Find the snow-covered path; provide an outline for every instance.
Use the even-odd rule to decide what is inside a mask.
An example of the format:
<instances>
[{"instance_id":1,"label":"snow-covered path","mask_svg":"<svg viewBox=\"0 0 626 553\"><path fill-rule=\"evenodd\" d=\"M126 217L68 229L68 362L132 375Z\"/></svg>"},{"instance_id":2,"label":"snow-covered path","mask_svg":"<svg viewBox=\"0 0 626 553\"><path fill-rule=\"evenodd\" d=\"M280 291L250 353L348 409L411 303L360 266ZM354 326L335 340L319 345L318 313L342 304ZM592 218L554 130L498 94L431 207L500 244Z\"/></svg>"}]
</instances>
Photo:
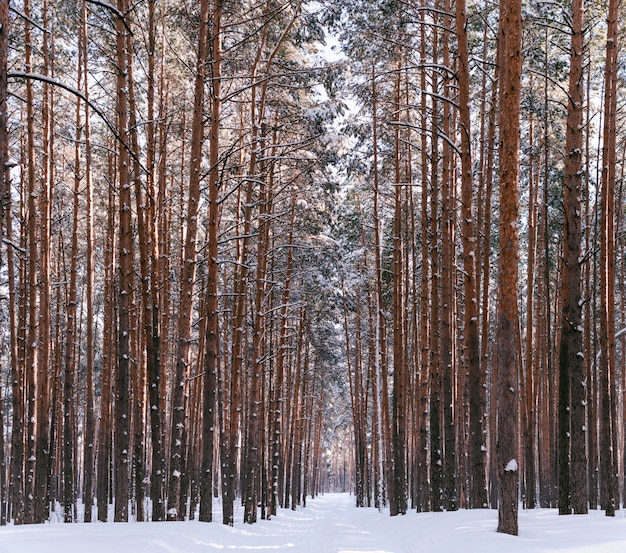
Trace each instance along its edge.
<instances>
[{"instance_id":1,"label":"snow-covered path","mask_svg":"<svg viewBox=\"0 0 626 553\"><path fill-rule=\"evenodd\" d=\"M497 512L492 510L461 511L450 513L410 513L406 516L391 518L386 512L380 513L374 509L355 509L354 498L344 494L329 494L308 502L307 508L296 511L284 510L276 518L253 525L236 524L232 529L219 523L207 524L195 522L124 524L53 524L0 528L0 553L211 553L217 551L232 553L268 552L277 551L291 553L470 553L626 553L626 519L623 510L611 520L598 511L586 516L559 517L554 510L521 511L520 516L520 537L496 534Z\"/></svg>"}]
</instances>

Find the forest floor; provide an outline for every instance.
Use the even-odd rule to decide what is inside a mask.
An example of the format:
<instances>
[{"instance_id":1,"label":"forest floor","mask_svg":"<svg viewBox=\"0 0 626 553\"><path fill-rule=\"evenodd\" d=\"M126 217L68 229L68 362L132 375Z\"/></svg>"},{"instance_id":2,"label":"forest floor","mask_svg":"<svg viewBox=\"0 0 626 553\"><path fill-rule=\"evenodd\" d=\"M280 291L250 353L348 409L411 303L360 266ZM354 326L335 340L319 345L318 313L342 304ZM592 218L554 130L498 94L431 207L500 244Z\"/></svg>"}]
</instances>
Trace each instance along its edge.
<instances>
[{"instance_id":1,"label":"forest floor","mask_svg":"<svg viewBox=\"0 0 626 553\"><path fill-rule=\"evenodd\" d=\"M294 553L454 553L620 553L626 552L626 513L620 510L615 518L607 518L599 510L583 516L558 517L557 511L541 509L520 512L520 537L496 534L497 512L493 510L480 510L443 513L410 513L405 516L392 518L374 509L358 509L354 507L354 498L346 494L328 494L309 501L306 508L295 511L282 510L276 518L253 525L236 524L234 528L226 527L219 523L175 522L130 524L122 523L67 524L55 523L41 525L0 528L0 553L209 553L220 550L231 553L276 551Z\"/></svg>"}]
</instances>

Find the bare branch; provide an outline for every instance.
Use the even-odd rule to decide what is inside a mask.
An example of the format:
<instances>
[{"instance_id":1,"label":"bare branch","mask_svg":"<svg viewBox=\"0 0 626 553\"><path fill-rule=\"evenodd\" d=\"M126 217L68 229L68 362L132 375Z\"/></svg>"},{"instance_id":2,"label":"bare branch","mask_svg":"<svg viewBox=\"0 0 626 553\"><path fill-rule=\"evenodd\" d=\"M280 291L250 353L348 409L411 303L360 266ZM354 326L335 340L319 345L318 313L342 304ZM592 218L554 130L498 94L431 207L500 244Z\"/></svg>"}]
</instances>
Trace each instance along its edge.
<instances>
[{"instance_id":1,"label":"bare branch","mask_svg":"<svg viewBox=\"0 0 626 553\"><path fill-rule=\"evenodd\" d=\"M16 8L10 4L9 9L19 17L23 19L38 29L45 33L50 33L50 31L39 24L22 12L16 9Z\"/></svg>"},{"instance_id":2,"label":"bare branch","mask_svg":"<svg viewBox=\"0 0 626 553\"><path fill-rule=\"evenodd\" d=\"M56 79L48 76L36 73L29 73L18 71L11 71L7 73L7 78L20 79L28 79L43 82L63 89L84 101L102 120L116 138L136 161L144 172L148 172L137 157L135 153L126 143L122 138L114 125L107 119L102 110L89 99L79 90L74 87Z\"/></svg>"},{"instance_id":3,"label":"bare branch","mask_svg":"<svg viewBox=\"0 0 626 553\"><path fill-rule=\"evenodd\" d=\"M109 3L102 0L86 0L87 3L93 4L104 8L114 13L117 17L121 19L122 22L128 31L131 35L133 34L131 30L127 20L126 15L119 10L113 5Z\"/></svg>"},{"instance_id":4,"label":"bare branch","mask_svg":"<svg viewBox=\"0 0 626 553\"><path fill-rule=\"evenodd\" d=\"M108 10L113 12L116 16L122 19L125 19L125 15L121 12L113 5L107 2L100 0L86 0L87 3L93 4L98 6L103 7Z\"/></svg>"}]
</instances>

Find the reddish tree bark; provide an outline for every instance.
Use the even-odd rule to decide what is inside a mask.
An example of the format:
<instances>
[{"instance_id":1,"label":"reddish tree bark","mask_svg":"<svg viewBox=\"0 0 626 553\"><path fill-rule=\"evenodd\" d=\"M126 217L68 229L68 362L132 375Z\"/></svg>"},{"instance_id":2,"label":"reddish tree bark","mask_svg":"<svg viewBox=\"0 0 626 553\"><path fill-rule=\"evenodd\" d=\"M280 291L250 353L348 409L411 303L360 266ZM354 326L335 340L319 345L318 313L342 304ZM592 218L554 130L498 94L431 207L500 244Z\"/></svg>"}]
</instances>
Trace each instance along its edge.
<instances>
[{"instance_id":1,"label":"reddish tree bark","mask_svg":"<svg viewBox=\"0 0 626 553\"><path fill-rule=\"evenodd\" d=\"M476 265L477 243L475 231L476 225L474 221L472 167L469 79L469 60L466 25L467 20L465 0L456 0L456 24L458 48L459 116L461 144L461 222L463 246L464 319L464 353L469 379L470 423L470 501L473 508L483 508L487 506L486 470L486 433L485 422L486 401L481 368L479 343L478 298L476 279Z\"/></svg>"},{"instance_id":2,"label":"reddish tree bark","mask_svg":"<svg viewBox=\"0 0 626 553\"><path fill-rule=\"evenodd\" d=\"M500 254L498 284L498 309L496 330L497 364L497 407L498 413L496 453L499 479L498 532L518 535L518 485L517 398L519 372L518 335L519 328L517 299L518 283L518 198L519 154L522 20L520 0L503 0L500 5L499 46L501 50L499 119L500 139L499 175L500 183Z\"/></svg>"},{"instance_id":3,"label":"reddish tree bark","mask_svg":"<svg viewBox=\"0 0 626 553\"><path fill-rule=\"evenodd\" d=\"M616 476L617 460L617 435L616 400L614 396L615 360L616 353L615 332L615 211L616 122L618 67L618 30L619 0L609 0L604 93L604 121L602 155L600 259L600 389L600 458L601 502L607 516L614 516L618 501Z\"/></svg>"},{"instance_id":4,"label":"reddish tree bark","mask_svg":"<svg viewBox=\"0 0 626 553\"><path fill-rule=\"evenodd\" d=\"M7 100L7 74L9 27L9 0L0 0L0 236L4 236L5 222L5 212L10 182L10 170L8 161L9 147ZM5 526L7 522L7 504L8 500L6 474L6 461L4 433L4 399L0 390L0 526ZM4 261L0 244L0 268L3 267ZM16 361L11 358L11 362Z\"/></svg>"},{"instance_id":5,"label":"reddish tree bark","mask_svg":"<svg viewBox=\"0 0 626 553\"><path fill-rule=\"evenodd\" d=\"M131 187L130 176L129 133L128 110L128 58L130 54L128 50L128 30L125 20L120 15L116 23L117 81L117 100L116 107L118 131L121 139L118 145L118 202L119 224L118 246L119 266L119 296L117 342L117 364L115 372L115 443L114 451L115 489L114 521L119 522L128 520L130 453L130 425L131 411L130 407L131 349L131 334L136 330L131 327L132 313L134 306L134 256ZM118 0L117 7L120 14L126 14L128 4L127 0Z\"/></svg>"},{"instance_id":6,"label":"reddish tree bark","mask_svg":"<svg viewBox=\"0 0 626 553\"><path fill-rule=\"evenodd\" d=\"M564 216L562 313L562 322L559 364L559 512L564 515L572 512L586 514L588 509L586 435L585 407L587 398L583 344L581 277L582 214L582 191L583 181L582 158L583 136L583 61L584 54L583 20L583 0L575 0L573 6L570 57L569 95L565 150Z\"/></svg>"}]
</instances>

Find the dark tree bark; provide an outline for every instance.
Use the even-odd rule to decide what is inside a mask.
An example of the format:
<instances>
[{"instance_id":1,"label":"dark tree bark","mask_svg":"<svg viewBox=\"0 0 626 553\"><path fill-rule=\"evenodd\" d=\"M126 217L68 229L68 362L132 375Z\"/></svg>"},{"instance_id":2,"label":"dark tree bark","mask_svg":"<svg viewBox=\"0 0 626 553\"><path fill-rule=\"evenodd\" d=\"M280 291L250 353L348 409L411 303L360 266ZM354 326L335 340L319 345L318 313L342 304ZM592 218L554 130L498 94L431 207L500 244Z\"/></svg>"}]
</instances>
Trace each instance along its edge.
<instances>
[{"instance_id":1,"label":"dark tree bark","mask_svg":"<svg viewBox=\"0 0 626 553\"><path fill-rule=\"evenodd\" d=\"M443 460L442 403L443 382L441 353L442 349L441 338L441 284L442 276L441 247L439 242L440 228L440 198L441 175L440 136L440 103L435 95L431 99L430 190L430 228L429 247L431 274L430 295L430 324L433 328L430 334L429 354L430 384L430 411L429 415L430 443L431 509L436 512L443 510ZM440 1L436 1L433 16L432 43L432 63L436 65L439 61L439 19ZM431 88L436 94L440 94L439 75L433 71Z\"/></svg>"},{"instance_id":2,"label":"dark tree bark","mask_svg":"<svg viewBox=\"0 0 626 553\"><path fill-rule=\"evenodd\" d=\"M180 303L180 310L178 318L178 342L176 358L175 376L172 382L172 402L170 458L167 520L177 520L182 518L184 506L180 506L181 475L184 464L182 457L184 453L183 431L185 426L185 400L186 380L190 359L191 331L194 285L196 270L196 242L198 231L198 213L200 197L200 184L202 176L202 149L204 141L205 117L204 113L205 81L207 77L209 45L209 24L210 4L209 0L201 0L198 36L198 44L195 71L190 170L187 211L185 216L186 230L184 250L181 270Z\"/></svg>"},{"instance_id":3,"label":"dark tree bark","mask_svg":"<svg viewBox=\"0 0 626 553\"><path fill-rule=\"evenodd\" d=\"M615 209L616 122L618 67L618 28L619 0L609 0L604 93L604 123L602 153L600 265L600 397L600 454L601 502L607 516L614 516L618 501L616 476L617 468L617 435L616 400L614 396L615 360L616 353L615 332Z\"/></svg>"},{"instance_id":4,"label":"dark tree bark","mask_svg":"<svg viewBox=\"0 0 626 553\"><path fill-rule=\"evenodd\" d=\"M115 339L114 324L116 300L106 302L103 318L102 382L101 389L100 416L98 435L96 486L97 490L97 517L99 521L106 522L108 518L109 486L112 456L112 409L114 368L115 358ZM105 285L104 289L105 297L112 298L115 269L115 231L116 223L114 196L114 191L109 189L107 228L104 259L105 271ZM112 164L110 155L110 171L112 179Z\"/></svg>"},{"instance_id":5,"label":"dark tree bark","mask_svg":"<svg viewBox=\"0 0 626 553\"><path fill-rule=\"evenodd\" d=\"M24 278L27 287L24 304L26 311L26 327L24 364L25 378L25 421L26 431L24 469L24 523L34 523L34 486L36 466L36 404L37 384L36 380L39 342L38 319L38 196L36 166L35 133L35 111L33 82L29 79L26 83L26 107L27 127L26 162L23 168L26 172L27 194L26 204L27 208L26 218L27 246L26 264L27 268ZM33 51L31 24L29 20L25 25L24 39L25 47L25 62L27 72L31 72ZM27 18L31 17L31 0L24 0L24 13Z\"/></svg>"},{"instance_id":6,"label":"dark tree bark","mask_svg":"<svg viewBox=\"0 0 626 553\"><path fill-rule=\"evenodd\" d=\"M244 494L244 522L253 523L257 521L257 507L259 503L259 494L261 490L262 456L263 445L262 440L265 422L262 413L262 405L264 401L262 394L263 383L265 379L264 363L265 351L264 345L266 326L264 311L266 291L268 256L270 237L269 222L272 208L273 180L272 169L269 176L265 175L265 171L261 170L257 185L259 189L259 211L257 219L258 236L257 241L257 254L256 287L254 305L254 317L252 343L252 361L251 374L252 378L249 402L248 451L247 460L250 464ZM275 154L275 149L270 155L272 159Z\"/></svg>"},{"instance_id":7,"label":"dark tree bark","mask_svg":"<svg viewBox=\"0 0 626 553\"><path fill-rule=\"evenodd\" d=\"M495 379L496 375L496 364L492 357L489 336L491 321L490 311L491 301L491 277L492 203L496 133L496 122L498 114L499 79L499 71L496 65L494 81L491 97L491 106L488 117L485 164L484 169L484 196L485 200L481 265L482 269L481 302L481 348L480 358L485 371L483 382L487 391L487 373L489 373L490 388L489 431L489 442L488 449L491 453L488 471L488 497L490 506L495 506L497 502L498 478L495 452L496 436L497 407Z\"/></svg>"},{"instance_id":8,"label":"dark tree bark","mask_svg":"<svg viewBox=\"0 0 626 553\"><path fill-rule=\"evenodd\" d=\"M365 439L364 435L367 425L363 412L367 405L367 400L361 396L360 372L361 325L360 293L357 289L355 300L354 345L352 349L352 334L350 330L345 286L342 279L342 292L343 320L346 350L346 361L350 394L350 405L352 414L354 438L355 484L355 502L357 507L365 507L366 485L366 474ZM354 361L351 357L354 351Z\"/></svg>"},{"instance_id":9,"label":"dark tree bark","mask_svg":"<svg viewBox=\"0 0 626 553\"><path fill-rule=\"evenodd\" d=\"M210 167L209 178L208 239L208 263L206 297L205 355L203 385L202 460L199 521L212 522L213 470L214 442L216 418L215 414L217 377L219 358L219 319L218 306L219 276L218 253L219 223L219 140L221 105L221 65L222 59L221 32L222 0L214 0L212 14L213 33L212 40L213 63L212 68L211 120L209 139L209 163Z\"/></svg>"},{"instance_id":10,"label":"dark tree bark","mask_svg":"<svg viewBox=\"0 0 626 553\"><path fill-rule=\"evenodd\" d=\"M7 98L7 74L9 27L9 0L0 0L0 7L0 237L4 236L5 222L5 209L11 205L7 200L10 188L9 146ZM8 500L6 474L6 461L4 433L4 399L0 390L0 526L5 526L7 522L7 508ZM4 261L0 244L0 269L3 269ZM10 362L14 363L15 359L10 356ZM7 256L10 255L7 246Z\"/></svg>"},{"instance_id":11,"label":"dark tree bark","mask_svg":"<svg viewBox=\"0 0 626 553\"><path fill-rule=\"evenodd\" d=\"M2 169L0 172L0 231L3 231L5 227L4 223L6 202L6 196L9 191L10 176L8 160L9 148L8 109L7 110L8 84L7 72L8 68L9 13L9 0L0 0L0 160ZM0 261L4 261L1 255L0 256Z\"/></svg>"},{"instance_id":12,"label":"dark tree bark","mask_svg":"<svg viewBox=\"0 0 626 553\"><path fill-rule=\"evenodd\" d=\"M131 409L129 393L131 378L131 333L135 331L131 327L134 305L134 257L131 186L130 177L129 133L128 112L128 58L130 54L128 50L128 30L125 19L118 17L116 23L117 43L117 102L116 106L118 131L122 140L118 147L118 198L119 228L118 245L119 267L119 296L117 342L117 364L115 374L115 445L114 449L115 491L114 521L119 522L128 521L130 453L130 425ZM117 7L121 14L125 14L127 9L127 0L118 0Z\"/></svg>"},{"instance_id":13,"label":"dark tree bark","mask_svg":"<svg viewBox=\"0 0 626 553\"><path fill-rule=\"evenodd\" d=\"M50 422L50 381L49 377L51 334L51 273L50 275L52 200L54 177L54 99L52 86L44 84L42 92L43 96L42 115L42 172L39 195L39 212L40 216L39 227L39 329L41 346L38 351L37 394L36 406L37 418L36 455L36 468L33 486L33 522L39 523L49 519L48 471L50 446L49 442ZM43 73L48 76L54 73L51 52L53 48L51 33L46 33L43 42ZM43 3L43 26L48 28L50 21L48 0Z\"/></svg>"},{"instance_id":14,"label":"dark tree bark","mask_svg":"<svg viewBox=\"0 0 626 553\"><path fill-rule=\"evenodd\" d=\"M383 506L386 505L391 472L388 467L392 461L391 442L388 438L390 422L387 386L387 347L386 324L383 306L384 302L382 259L382 243L379 201L378 133L378 99L376 83L376 68L372 64L372 123L373 131L372 135L373 143L373 206L376 290L375 311L376 320L375 345L375 356L377 399L378 404L377 421L378 437L377 444L380 463L380 490L379 499Z\"/></svg>"},{"instance_id":15,"label":"dark tree bark","mask_svg":"<svg viewBox=\"0 0 626 553\"><path fill-rule=\"evenodd\" d=\"M153 243L151 231L152 227L152 203L154 195L149 187L144 201L143 189L152 185L152 178L146 183L143 179L143 171L140 162L140 148L138 130L136 91L133 57L128 57L128 94L130 147L132 151L132 169L131 178L134 185L136 210L136 222L139 245L139 270L141 297L144 309L135 310L131 313L130 326L133 331L131 348L133 363L133 369L131 373L132 420L133 443L132 467L131 471L133 482L131 486L133 507L136 521L141 522L145 520L144 448L145 442L145 425L146 365L143 360L149 358L153 364L156 350L153 339L150 285L151 262L155 256L149 245ZM132 37L129 33L127 37L127 51L132 52ZM148 352L148 343L151 347Z\"/></svg>"},{"instance_id":16,"label":"dark tree bark","mask_svg":"<svg viewBox=\"0 0 626 553\"><path fill-rule=\"evenodd\" d=\"M151 446L150 471L150 496L152 503L152 521L161 521L165 519L164 483L165 475L163 424L164 412L162 405L163 373L161 355L161 336L160 295L164 294L162 268L160 257L164 252L160 249L162 237L160 233L156 203L160 197L156 190L157 170L157 147L160 147L160 163L164 163L167 156L167 146L161 143L157 145L157 123L155 115L155 80L156 70L155 66L156 44L155 0L150 0L148 7L148 73L147 108L148 122L146 130L146 159L147 173L146 216L139 218L140 207L138 207L138 218L144 232L139 231L141 276L144 307L143 314L144 318L143 325L146 356L146 376L147 380ZM141 194L136 199L137 206L142 206ZM136 190L140 192L141 187L136 183Z\"/></svg>"},{"instance_id":17,"label":"dark tree bark","mask_svg":"<svg viewBox=\"0 0 626 553\"><path fill-rule=\"evenodd\" d=\"M286 391L284 385L285 366L287 362L288 328L288 307L290 296L293 259L293 238L296 209L296 195L295 187L292 195L290 208L291 212L288 239L288 251L287 256L284 288L281 298L281 303L277 356L274 383L270 408L270 454L272 466L271 485L270 514L275 516L281 500L281 493L284 477L284 461L282 453L285 430L283 423L284 418L282 408Z\"/></svg>"},{"instance_id":18,"label":"dark tree bark","mask_svg":"<svg viewBox=\"0 0 626 553\"><path fill-rule=\"evenodd\" d=\"M536 474L535 459L537 443L536 436L536 403L537 361L539 357L537 350L535 307L535 286L537 235L538 156L531 152L529 162L528 252L527 271L526 326L526 348L525 357L524 392L521 404L524 457L524 487L522 492L526 508L534 508L537 502L536 493ZM529 133L530 143L534 143L535 136L534 129L534 119L532 115L529 124Z\"/></svg>"},{"instance_id":19,"label":"dark tree bark","mask_svg":"<svg viewBox=\"0 0 626 553\"><path fill-rule=\"evenodd\" d=\"M417 477L415 498L417 511L428 511L430 507L430 501L428 467L428 437L429 411L430 353L429 348L431 327L429 317L429 281L430 275L429 258L429 241L428 200L429 196L428 167L429 154L428 149L428 135L426 131L428 119L427 112L427 97L426 93L427 85L426 70L422 69L420 79L420 84L422 91L420 100L421 122L422 127L421 138L421 237L420 322L420 365L418 391L418 402L419 434L417 448ZM425 16L426 10L420 10L420 58L422 63L426 64L426 31Z\"/></svg>"},{"instance_id":20,"label":"dark tree bark","mask_svg":"<svg viewBox=\"0 0 626 553\"><path fill-rule=\"evenodd\" d=\"M597 365L595 361L595 354L596 348L592 346L592 307L594 303L592 296L592 273L595 279L596 255L584 265L585 271L585 280L584 297L591 299L585 302L584 311L584 349L587 353L585 357L585 372L588 389L587 417L586 422L588 438L587 473L589 499L588 497L589 509L598 509L598 475L597 450L598 439L597 424L597 410L596 393L598 380L596 376L597 372ZM591 208L590 190L587 186L587 192L584 199L585 203L585 251L590 251L591 245L595 240L594 224L596 220L595 215L596 210ZM585 120L585 173L590 176L591 156L591 102L587 102ZM590 98L592 68L590 63L587 67L586 98ZM593 346L597 342L593 340Z\"/></svg>"},{"instance_id":21,"label":"dark tree bark","mask_svg":"<svg viewBox=\"0 0 626 553\"><path fill-rule=\"evenodd\" d=\"M86 298L86 360L85 403L85 421L83 495L84 507L84 522L91 522L94 490L95 426L94 395L95 332L94 323L94 248L93 225L93 196L91 163L92 165L90 110L89 106L85 104L84 123L85 157L86 237ZM80 48L82 59L83 75L88 75L88 56L87 41L88 37L86 0L82 1L82 23L80 33ZM85 98L89 99L89 90L88 79L83 80Z\"/></svg>"},{"instance_id":22,"label":"dark tree bark","mask_svg":"<svg viewBox=\"0 0 626 553\"><path fill-rule=\"evenodd\" d=\"M582 162L583 134L583 75L584 37L583 0L575 0L573 6L569 85L569 95L565 150L564 217L562 310L562 321L559 365L559 514L568 514L573 511L578 514L587 514L588 503L586 436L586 385L583 343L581 278L582 206L583 167Z\"/></svg>"},{"instance_id":23,"label":"dark tree bark","mask_svg":"<svg viewBox=\"0 0 626 553\"><path fill-rule=\"evenodd\" d=\"M406 374L407 370L404 344L405 322L403 295L403 270L404 272L402 231L403 223L403 195L401 163L400 134L399 126L396 126L395 137L395 178L394 201L393 254L393 365L394 370L393 389L392 416L393 486L391 492L390 511L391 515L406 514L407 506L406 458ZM395 110L400 118L400 92L401 72L398 66L395 88Z\"/></svg>"},{"instance_id":24,"label":"dark tree bark","mask_svg":"<svg viewBox=\"0 0 626 553\"><path fill-rule=\"evenodd\" d=\"M466 25L467 20L465 0L456 0L456 23L458 46L459 112L461 144L461 222L463 246L463 276L465 301L464 308L464 354L469 377L470 425L470 502L473 508L487 508L486 467L486 438L485 419L486 403L484 381L481 369L479 344L478 297L476 279L476 261L477 245L476 241L473 202L471 135L469 80L469 60Z\"/></svg>"},{"instance_id":25,"label":"dark tree bark","mask_svg":"<svg viewBox=\"0 0 626 553\"><path fill-rule=\"evenodd\" d=\"M456 486L457 471L456 448L456 436L454 396L456 377L454 306L454 288L456 283L455 250L455 192L453 178L453 155L451 144L444 138L442 145L441 176L441 284L440 329L442 401L442 444L443 460L442 489L443 493L442 504L444 509L448 511L459 509ZM444 0L443 10L446 15L443 16L442 52L442 62L445 67L451 67L450 36L449 29L452 25L449 15L451 8L451 0ZM449 101L443 100L442 138L452 136L453 118L452 106ZM444 98L451 98L453 89L451 80L447 77L442 81Z\"/></svg>"},{"instance_id":26,"label":"dark tree bark","mask_svg":"<svg viewBox=\"0 0 626 553\"><path fill-rule=\"evenodd\" d=\"M497 457L499 479L498 532L518 535L518 486L517 404L519 369L518 343L517 339L519 326L517 301L518 283L518 197L520 110L522 21L520 0L503 0L500 5L499 42L500 56L500 115L499 119L500 139L499 177L500 181L500 254L498 284L498 309L496 330L497 400L498 419L497 428Z\"/></svg>"},{"instance_id":27,"label":"dark tree bark","mask_svg":"<svg viewBox=\"0 0 626 553\"><path fill-rule=\"evenodd\" d=\"M17 322L20 318L17 305L15 281L15 266L11 250L7 251L10 303L11 342L12 418L10 481L11 510L13 514L14 524L19 525L24 524L24 469L23 465L24 457L24 418L25 414L24 405L24 370L18 342L19 337ZM7 202L5 215L7 240L12 238L12 227L11 204Z\"/></svg>"},{"instance_id":28,"label":"dark tree bark","mask_svg":"<svg viewBox=\"0 0 626 553\"><path fill-rule=\"evenodd\" d=\"M75 494L74 471L74 436L73 429L74 373L77 336L77 269L78 247L78 229L80 186L81 187L79 139L78 137L75 143L75 155L73 209L69 288L67 293L68 301L66 316L66 326L63 371L63 498L64 522L74 522L74 500ZM81 126L80 108L77 103L76 120L76 127L78 130Z\"/></svg>"}]
</instances>

